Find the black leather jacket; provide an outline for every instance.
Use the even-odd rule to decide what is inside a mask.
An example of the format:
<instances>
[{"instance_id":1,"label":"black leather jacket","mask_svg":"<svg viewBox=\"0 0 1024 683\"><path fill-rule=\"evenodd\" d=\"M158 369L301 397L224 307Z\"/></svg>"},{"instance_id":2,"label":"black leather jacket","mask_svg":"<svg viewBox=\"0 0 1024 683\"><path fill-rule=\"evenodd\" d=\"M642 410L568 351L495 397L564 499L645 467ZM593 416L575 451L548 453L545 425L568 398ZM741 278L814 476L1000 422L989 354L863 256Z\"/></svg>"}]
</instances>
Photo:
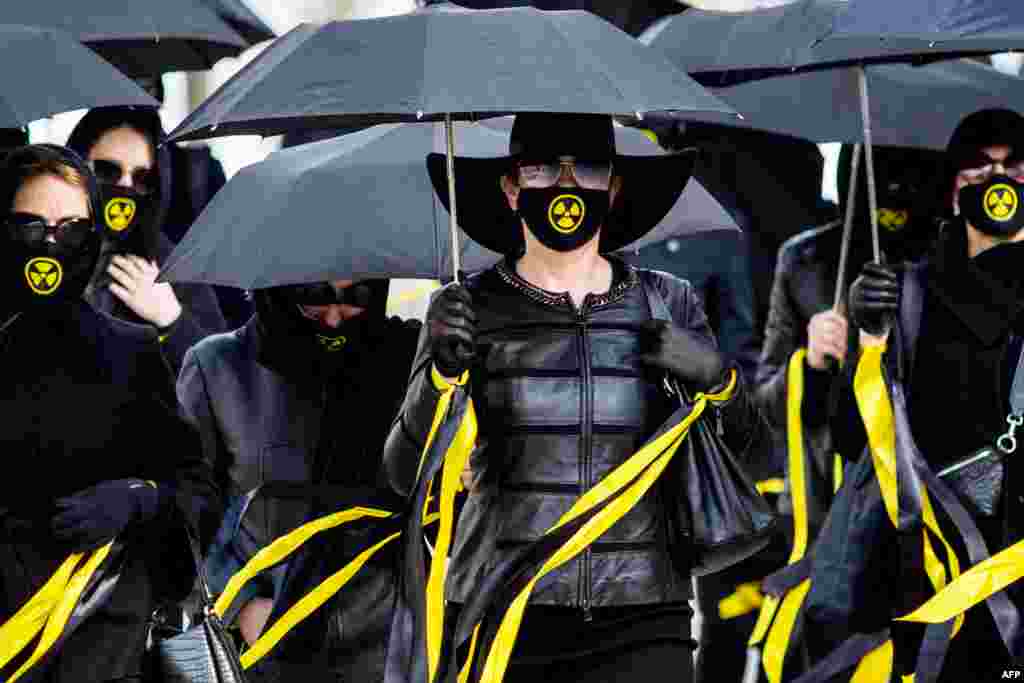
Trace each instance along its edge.
<instances>
[{"instance_id":1,"label":"black leather jacket","mask_svg":"<svg viewBox=\"0 0 1024 683\"><path fill-rule=\"evenodd\" d=\"M472 392L480 426L477 448L473 454L474 487L459 518L449 578L449 599L462 603L501 557L540 537L580 496L633 454L669 415L671 405L661 387L663 376L641 365L637 326L651 318L637 269L614 260L614 283L606 295L589 295L578 310L566 295L544 291L522 280L508 261L466 279L478 317L478 366L471 371ZM690 597L690 581L670 559L662 490L657 486L582 555L541 579L533 593L532 603L584 608L680 601ZM385 464L395 488L406 493L413 485L422 445L430 427L438 396L424 333L403 409L385 448ZM705 315L690 284L666 273L652 272L652 281L662 294L676 324L714 344ZM741 383L737 392L721 413L730 447L743 454L761 420Z\"/></svg>"},{"instance_id":2,"label":"black leather jacket","mask_svg":"<svg viewBox=\"0 0 1024 683\"><path fill-rule=\"evenodd\" d=\"M788 240L780 248L773 286L764 343L755 381L755 398L767 421L782 443L786 444L788 383L787 376L790 358L798 348L806 348L808 343L807 327L812 316L832 308L835 289L842 225L838 221L800 233ZM823 522L832 501L833 440L828 425L828 410L833 400L833 385L839 375L811 368L804 363L804 395L801 408L804 437L805 470L808 474L808 511L811 528L816 530ZM856 358L858 335L856 328L850 323L847 359ZM851 258L847 273L848 281L859 271L860 261L855 253ZM790 500L788 492L779 499L780 512L791 514Z\"/></svg>"}]
</instances>

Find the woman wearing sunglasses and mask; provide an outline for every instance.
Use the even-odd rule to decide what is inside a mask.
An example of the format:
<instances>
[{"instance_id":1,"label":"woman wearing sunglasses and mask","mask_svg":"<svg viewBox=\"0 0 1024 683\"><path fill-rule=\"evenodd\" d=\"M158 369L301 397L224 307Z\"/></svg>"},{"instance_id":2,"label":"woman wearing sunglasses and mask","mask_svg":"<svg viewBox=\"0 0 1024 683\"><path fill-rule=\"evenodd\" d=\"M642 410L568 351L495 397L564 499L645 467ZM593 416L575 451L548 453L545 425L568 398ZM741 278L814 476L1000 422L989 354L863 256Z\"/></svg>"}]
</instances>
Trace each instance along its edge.
<instances>
[{"instance_id":1,"label":"woman wearing sunglasses and mask","mask_svg":"<svg viewBox=\"0 0 1024 683\"><path fill-rule=\"evenodd\" d=\"M96 275L87 293L89 300L98 308L119 318L156 327L168 360L175 374L180 371L185 351L205 336L225 331L227 326L212 288L206 285L155 283L159 268L174 247L162 230L171 200L171 166L169 149L158 146L164 135L157 109L141 107L111 107L91 110L79 123L69 137L68 146L86 159L98 179L102 200L98 217L103 237L102 255Z\"/></svg>"},{"instance_id":2,"label":"woman wearing sunglasses and mask","mask_svg":"<svg viewBox=\"0 0 1024 683\"><path fill-rule=\"evenodd\" d=\"M763 425L732 362L719 351L692 286L666 273L637 269L611 254L652 230L680 196L692 168L693 154L632 158L616 154L611 116L564 114L518 114L512 127L509 157L493 159L456 158L455 186L460 225L476 242L506 257L499 265L443 288L430 304L405 402L388 440L384 458L393 486L403 493L411 490L441 391L468 371L479 424L469 495L457 523L447 585L448 602L456 612L473 597L490 574L542 536L582 496L642 447L677 406L663 388L668 373L695 392L721 390L732 396L720 406L725 439L740 458ZM691 594L689 570L674 561L667 529L670 508L656 487L639 499L631 510L572 561L541 578L532 594L504 681L643 681L663 679L669 670L676 681L692 681ZM443 156L427 158L438 197L447 198ZM653 320L659 298L672 320Z\"/></svg>"},{"instance_id":3,"label":"woman wearing sunglasses and mask","mask_svg":"<svg viewBox=\"0 0 1024 683\"><path fill-rule=\"evenodd\" d=\"M0 448L7 464L0 485L0 624L6 624L48 581L72 553L89 553L115 539L122 548L120 565L101 565L100 584L112 590L89 591L62 638L19 681L142 681L143 653L151 614L159 603L181 599L191 588L194 570L184 526L186 522L209 540L221 509L210 465L204 460L197 435L178 417L157 340L139 328L96 311L82 296L100 253L99 192L88 165L72 151L52 145L33 145L12 150L0 163L0 275L3 279L0 318ZM0 680L8 680L36 648L35 639L11 660L12 637L0 638Z\"/></svg>"}]
</instances>

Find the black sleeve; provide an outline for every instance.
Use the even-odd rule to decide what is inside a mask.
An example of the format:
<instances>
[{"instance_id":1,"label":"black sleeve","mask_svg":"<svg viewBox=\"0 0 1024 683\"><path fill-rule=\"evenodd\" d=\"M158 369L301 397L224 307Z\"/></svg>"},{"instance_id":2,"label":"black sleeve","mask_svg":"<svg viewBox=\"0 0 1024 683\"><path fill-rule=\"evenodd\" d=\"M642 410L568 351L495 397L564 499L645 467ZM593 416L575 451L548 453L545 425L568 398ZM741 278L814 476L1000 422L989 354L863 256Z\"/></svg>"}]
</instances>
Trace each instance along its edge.
<instances>
[{"instance_id":1,"label":"black sleeve","mask_svg":"<svg viewBox=\"0 0 1024 683\"><path fill-rule=\"evenodd\" d=\"M760 339L755 325L754 296L749 257L745 240L739 239L729 251L728 269L717 278L718 285L715 289L718 300L719 320L719 334L721 351L737 364L748 386L752 386L756 376Z\"/></svg>"},{"instance_id":2,"label":"black sleeve","mask_svg":"<svg viewBox=\"0 0 1024 683\"><path fill-rule=\"evenodd\" d=\"M719 407L725 442L741 458L752 458L763 453L769 453L771 448L771 437L761 413L755 405L743 376L733 360L732 368L736 370L737 384L733 396ZM657 281L675 324L689 331L716 348L718 344L708 322L707 317L696 293L689 284L676 278L659 277Z\"/></svg>"}]
</instances>

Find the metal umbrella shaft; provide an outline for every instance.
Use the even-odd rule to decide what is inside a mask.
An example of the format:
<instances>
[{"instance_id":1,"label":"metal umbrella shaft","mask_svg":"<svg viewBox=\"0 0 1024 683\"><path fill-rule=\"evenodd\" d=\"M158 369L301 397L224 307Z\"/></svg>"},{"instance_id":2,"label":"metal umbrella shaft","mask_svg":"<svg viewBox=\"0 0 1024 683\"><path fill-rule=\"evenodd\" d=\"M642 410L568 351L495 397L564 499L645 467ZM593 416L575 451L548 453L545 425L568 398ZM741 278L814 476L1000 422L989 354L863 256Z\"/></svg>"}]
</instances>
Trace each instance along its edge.
<instances>
[{"instance_id":1,"label":"metal umbrella shaft","mask_svg":"<svg viewBox=\"0 0 1024 683\"><path fill-rule=\"evenodd\" d=\"M857 68L863 130L868 192L870 222L872 238L873 258L876 263L881 263L881 256L877 220L877 200L873 161L873 153L871 131L871 122L867 79L864 67L862 65Z\"/></svg>"},{"instance_id":2,"label":"metal umbrella shaft","mask_svg":"<svg viewBox=\"0 0 1024 683\"><path fill-rule=\"evenodd\" d=\"M838 269L837 279L834 297L833 311L839 312L842 302L844 286L846 277L845 272L847 268L854 212L854 205L856 200L861 152L861 143L855 143L853 150L851 164L851 179L848 190Z\"/></svg>"},{"instance_id":3,"label":"metal umbrella shaft","mask_svg":"<svg viewBox=\"0 0 1024 683\"><path fill-rule=\"evenodd\" d=\"M451 244L454 282L459 283L460 257L456 203L456 196L454 174L454 129L450 113L445 113L447 179L450 215Z\"/></svg>"}]
</instances>

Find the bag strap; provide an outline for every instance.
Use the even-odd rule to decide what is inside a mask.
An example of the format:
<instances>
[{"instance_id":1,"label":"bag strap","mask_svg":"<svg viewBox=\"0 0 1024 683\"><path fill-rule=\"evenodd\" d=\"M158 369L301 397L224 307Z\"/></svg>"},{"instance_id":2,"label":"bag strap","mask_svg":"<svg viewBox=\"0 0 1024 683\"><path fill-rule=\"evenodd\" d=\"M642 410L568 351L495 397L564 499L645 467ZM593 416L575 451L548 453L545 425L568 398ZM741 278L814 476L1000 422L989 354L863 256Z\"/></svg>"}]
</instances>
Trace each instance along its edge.
<instances>
[{"instance_id":1,"label":"bag strap","mask_svg":"<svg viewBox=\"0 0 1024 683\"><path fill-rule=\"evenodd\" d=\"M183 520L183 525L195 566L199 583L203 610L204 615L209 615L213 613L214 601L198 540L197 535L190 522Z\"/></svg>"},{"instance_id":2,"label":"bag strap","mask_svg":"<svg viewBox=\"0 0 1024 683\"><path fill-rule=\"evenodd\" d=\"M1012 413L1019 415L1024 414L1024 339L1022 339L1021 348L1013 378L1010 396L1010 402Z\"/></svg>"}]
</instances>

